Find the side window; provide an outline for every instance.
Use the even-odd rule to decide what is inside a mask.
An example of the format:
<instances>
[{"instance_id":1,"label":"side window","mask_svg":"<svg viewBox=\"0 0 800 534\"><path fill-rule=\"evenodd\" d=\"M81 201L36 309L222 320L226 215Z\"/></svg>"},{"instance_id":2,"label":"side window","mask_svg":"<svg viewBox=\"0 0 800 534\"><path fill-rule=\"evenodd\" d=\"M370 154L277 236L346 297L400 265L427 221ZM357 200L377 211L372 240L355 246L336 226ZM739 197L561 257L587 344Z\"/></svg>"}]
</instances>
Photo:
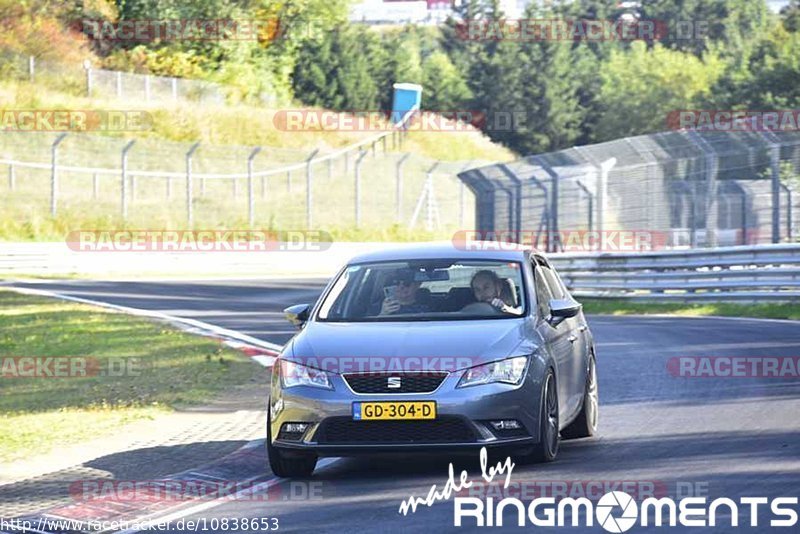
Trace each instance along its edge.
<instances>
[{"instance_id":1,"label":"side window","mask_svg":"<svg viewBox=\"0 0 800 534\"><path fill-rule=\"evenodd\" d=\"M567 296L562 284L561 283L556 274L548 265L540 267L544 274L551 292L556 299L563 299Z\"/></svg>"},{"instance_id":2,"label":"side window","mask_svg":"<svg viewBox=\"0 0 800 534\"><path fill-rule=\"evenodd\" d=\"M561 294L558 298L566 299L571 298L571 296L560 275L545 261L546 271L549 275L548 281L552 283L550 283L551 288L556 292L555 288L558 287L557 293Z\"/></svg>"},{"instance_id":3,"label":"side window","mask_svg":"<svg viewBox=\"0 0 800 534\"><path fill-rule=\"evenodd\" d=\"M534 284L536 295L538 312L540 317L545 318L549 315L549 301L553 298L552 293L542 272L541 266L537 265L534 259Z\"/></svg>"}]
</instances>

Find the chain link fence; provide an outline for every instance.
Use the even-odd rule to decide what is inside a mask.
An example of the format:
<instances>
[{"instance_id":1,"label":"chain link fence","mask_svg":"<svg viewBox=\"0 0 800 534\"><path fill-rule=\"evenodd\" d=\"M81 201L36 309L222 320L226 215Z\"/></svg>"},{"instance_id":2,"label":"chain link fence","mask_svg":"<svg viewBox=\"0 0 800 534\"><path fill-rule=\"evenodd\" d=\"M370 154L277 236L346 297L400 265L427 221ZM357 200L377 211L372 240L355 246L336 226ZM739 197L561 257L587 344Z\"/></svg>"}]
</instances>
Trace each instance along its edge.
<instances>
[{"instance_id":1,"label":"chain link fence","mask_svg":"<svg viewBox=\"0 0 800 534\"><path fill-rule=\"evenodd\" d=\"M800 199L796 189L800 172L800 132L724 132L672 131L617 140L528 157L508 164L495 164L462 172L459 177L477 197L475 230L480 235L498 235L513 241L529 243L548 251L563 251L566 233L634 231L656 233L662 237L660 244L666 248L701 247L771 243L798 240L796 221ZM593 241L600 248L601 240Z\"/></svg>"},{"instance_id":2,"label":"chain link fence","mask_svg":"<svg viewBox=\"0 0 800 534\"><path fill-rule=\"evenodd\" d=\"M128 228L179 228L372 229L383 230L395 227L452 232L474 218L475 200L456 174L482 162L442 162L401 151L406 131L394 130L347 147L326 152L259 147L217 146L150 139L125 139L80 133L0 132L0 165L7 177L5 187L0 187L0 206L6 215L30 221L51 217L73 230L76 223L104 229L118 223Z\"/></svg>"},{"instance_id":3,"label":"chain link fence","mask_svg":"<svg viewBox=\"0 0 800 534\"><path fill-rule=\"evenodd\" d=\"M231 88L222 84L201 80L132 73L95 68L90 65L72 65L45 61L29 56L3 54L0 58L0 74L9 79L27 80L33 83L41 83L61 88L70 92L98 98L133 100L156 104L171 102L187 102L222 105L228 102L231 92ZM275 95L263 92L256 97L258 103L268 106L276 106L279 102Z\"/></svg>"}]
</instances>

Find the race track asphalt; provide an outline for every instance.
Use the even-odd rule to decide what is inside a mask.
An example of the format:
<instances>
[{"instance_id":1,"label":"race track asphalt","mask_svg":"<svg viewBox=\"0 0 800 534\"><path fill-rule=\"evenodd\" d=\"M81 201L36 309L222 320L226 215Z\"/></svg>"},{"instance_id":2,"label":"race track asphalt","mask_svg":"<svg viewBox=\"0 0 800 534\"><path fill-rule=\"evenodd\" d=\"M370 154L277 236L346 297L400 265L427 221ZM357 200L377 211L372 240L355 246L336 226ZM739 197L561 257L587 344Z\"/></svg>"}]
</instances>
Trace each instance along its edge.
<instances>
[{"instance_id":1,"label":"race track asphalt","mask_svg":"<svg viewBox=\"0 0 800 534\"><path fill-rule=\"evenodd\" d=\"M668 367L671 358L687 356L800 356L800 324L786 321L710 318L589 316L596 341L601 405L600 435L593 439L562 442L558 461L544 465L516 463L507 493L495 487L488 496L515 496L525 501L543 494L589 491L592 498L612 489L632 490L634 498L653 492L658 496L755 497L797 497L800 492L800 381L796 378L675 377ZM433 483L443 487L451 461L477 482L481 476L476 454L460 458L447 455L336 459L317 470L311 479L302 481L274 480L268 498L253 498L229 501L188 515L188 519L211 521L215 518L279 518L280 531L349 533L475 531L473 519L460 529L453 526L453 498L405 515L397 513L401 502L411 496L425 497ZM279 312L290 304L315 301L325 280L245 280L241 281L155 282L103 282L81 281L34 283L32 287L198 319L283 345L295 332ZM634 528L630 531L768 532L771 515L764 509L758 526L731 527L729 515L721 513L717 528ZM507 509L505 522L514 524L516 515ZM475 484L471 489L480 499L487 495ZM578 531L604 532L597 524ZM797 531L797 526L779 531Z\"/></svg>"}]
</instances>

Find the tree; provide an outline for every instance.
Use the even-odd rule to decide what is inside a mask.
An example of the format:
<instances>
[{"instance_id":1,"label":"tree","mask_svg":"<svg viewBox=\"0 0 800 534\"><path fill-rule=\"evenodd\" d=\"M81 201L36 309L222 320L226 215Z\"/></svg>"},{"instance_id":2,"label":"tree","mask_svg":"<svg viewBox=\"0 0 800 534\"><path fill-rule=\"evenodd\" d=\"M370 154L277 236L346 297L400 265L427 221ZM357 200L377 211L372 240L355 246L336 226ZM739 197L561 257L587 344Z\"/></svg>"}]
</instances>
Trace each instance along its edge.
<instances>
[{"instance_id":1,"label":"tree","mask_svg":"<svg viewBox=\"0 0 800 534\"><path fill-rule=\"evenodd\" d=\"M787 31L792 32L796 32L800 31L800 0L791 0L789 4L783 7L780 12L783 24Z\"/></svg>"},{"instance_id":2,"label":"tree","mask_svg":"<svg viewBox=\"0 0 800 534\"><path fill-rule=\"evenodd\" d=\"M725 56L740 59L747 56L755 43L763 36L769 25L770 15L765 0L653 0L642 4L642 18L664 22L668 32L661 40L662 44L672 49L689 51L697 55L701 55L708 50L710 45L717 43L723 46L717 50Z\"/></svg>"},{"instance_id":3,"label":"tree","mask_svg":"<svg viewBox=\"0 0 800 534\"><path fill-rule=\"evenodd\" d=\"M715 55L709 53L703 60L689 53L669 49L657 44L650 50L645 43L634 43L629 51L614 50L601 71L602 85L600 97L604 107L604 111L598 122L596 141L601 141L659 131L666 129L667 118L670 112L692 108L703 98L709 95L712 87L722 74L725 64Z\"/></svg>"},{"instance_id":4,"label":"tree","mask_svg":"<svg viewBox=\"0 0 800 534\"><path fill-rule=\"evenodd\" d=\"M308 43L300 49L293 77L293 86L296 96L306 104L325 107L337 110L357 111L376 110L379 102L378 88L371 71L370 61L364 52L366 42L370 42L370 48L374 48L377 37L368 29L361 27L344 26L338 31L328 33L318 41Z\"/></svg>"},{"instance_id":5,"label":"tree","mask_svg":"<svg viewBox=\"0 0 800 534\"><path fill-rule=\"evenodd\" d=\"M435 111L446 111L461 110L469 101L472 95L462 75L452 63L447 55L441 51L436 51L425 59L423 65L423 108Z\"/></svg>"}]
</instances>

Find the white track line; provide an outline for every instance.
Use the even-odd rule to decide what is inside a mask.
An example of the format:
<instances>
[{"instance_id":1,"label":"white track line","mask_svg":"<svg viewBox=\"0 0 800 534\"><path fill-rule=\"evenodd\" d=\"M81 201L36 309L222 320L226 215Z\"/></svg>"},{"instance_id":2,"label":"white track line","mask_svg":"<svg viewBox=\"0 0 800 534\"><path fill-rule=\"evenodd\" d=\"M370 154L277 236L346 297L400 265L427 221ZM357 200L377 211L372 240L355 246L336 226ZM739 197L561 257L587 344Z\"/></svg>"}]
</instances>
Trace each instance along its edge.
<instances>
[{"instance_id":1,"label":"white track line","mask_svg":"<svg viewBox=\"0 0 800 534\"><path fill-rule=\"evenodd\" d=\"M224 504L235 502L240 495L251 494L265 490L289 479L279 477L275 477L249 488L245 488L235 493L232 497L228 496L227 497L202 503L186 509L181 510L161 516L157 516L137 521L143 528L118 531L117 534L132 534L146 530L151 530L154 524L173 522L186 517L212 509ZM325 468L338 461L338 458L324 458L318 462L317 469Z\"/></svg>"},{"instance_id":2,"label":"white track line","mask_svg":"<svg viewBox=\"0 0 800 534\"><path fill-rule=\"evenodd\" d=\"M284 347L245 334L200 321L192 319L178 317L154 311L118 305L100 301L67 295L53 291L37 289L16 287L10 285L5 287L18 293L50 297L75 302L97 306L136 316L158 319L173 323L192 333L212 337L219 337L237 341L273 352L277 355ZM269 367L274 363L274 356L252 356L251 358L260 364Z\"/></svg>"}]
</instances>

